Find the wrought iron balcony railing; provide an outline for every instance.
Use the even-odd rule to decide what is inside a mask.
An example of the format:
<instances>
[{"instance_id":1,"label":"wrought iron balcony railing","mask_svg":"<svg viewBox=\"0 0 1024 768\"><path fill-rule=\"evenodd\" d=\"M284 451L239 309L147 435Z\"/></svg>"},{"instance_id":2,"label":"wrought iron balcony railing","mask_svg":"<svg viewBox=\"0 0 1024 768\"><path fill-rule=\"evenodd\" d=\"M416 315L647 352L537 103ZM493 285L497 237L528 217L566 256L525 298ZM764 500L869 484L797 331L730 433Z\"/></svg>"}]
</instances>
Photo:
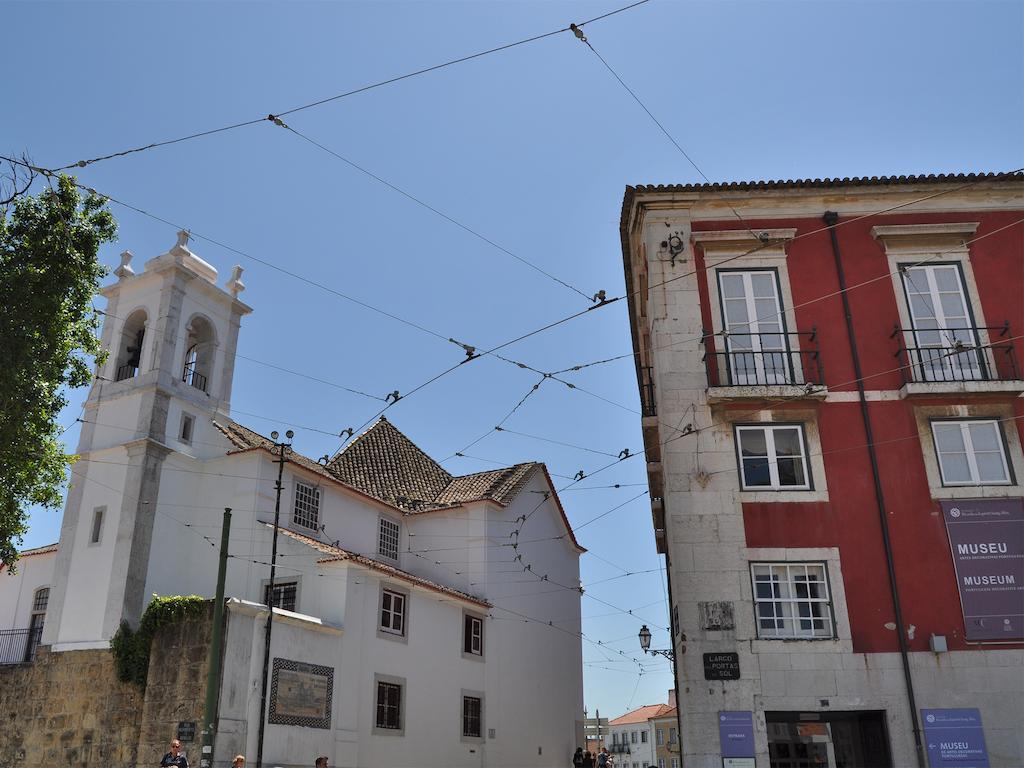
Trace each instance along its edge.
<instances>
[{"instance_id":1,"label":"wrought iron balcony railing","mask_svg":"<svg viewBox=\"0 0 1024 768\"><path fill-rule=\"evenodd\" d=\"M6 630L0 631L0 665L10 665L30 662L34 659L36 650L40 642L42 631L42 626L33 628L17 630Z\"/></svg>"},{"instance_id":2,"label":"wrought iron balcony railing","mask_svg":"<svg viewBox=\"0 0 1024 768\"><path fill-rule=\"evenodd\" d=\"M609 746L608 747L609 752L615 754L631 754L630 745L627 743L616 743Z\"/></svg>"},{"instance_id":3,"label":"wrought iron balcony railing","mask_svg":"<svg viewBox=\"0 0 1024 768\"><path fill-rule=\"evenodd\" d=\"M941 329L904 329L896 327L891 335L912 343L898 349L895 355L899 363L903 383L943 383L1017 381L1021 379L1021 373L1016 360L1014 347L1010 341L1000 342L999 339L1010 337L1009 323L995 327L964 327ZM989 343L982 343L982 331L988 337Z\"/></svg>"},{"instance_id":4,"label":"wrought iron balcony railing","mask_svg":"<svg viewBox=\"0 0 1024 768\"><path fill-rule=\"evenodd\" d=\"M126 364L118 367L116 371L115 381L121 381L135 377L138 370L136 366L130 364Z\"/></svg>"},{"instance_id":5,"label":"wrought iron balcony railing","mask_svg":"<svg viewBox=\"0 0 1024 768\"><path fill-rule=\"evenodd\" d=\"M642 417L656 416L655 394L653 374L653 366L643 366L639 368L640 378L640 390Z\"/></svg>"},{"instance_id":6,"label":"wrought iron balcony railing","mask_svg":"<svg viewBox=\"0 0 1024 768\"><path fill-rule=\"evenodd\" d=\"M197 371L189 365L186 365L183 372L182 381L191 386L204 392L207 392L207 377Z\"/></svg>"},{"instance_id":7,"label":"wrought iron balcony railing","mask_svg":"<svg viewBox=\"0 0 1024 768\"><path fill-rule=\"evenodd\" d=\"M731 333L723 337L706 334L708 348L703 358L709 387L737 386L825 385L821 355L817 341L816 329L809 332L767 333ZM723 346L724 350L715 350L715 342Z\"/></svg>"}]
</instances>

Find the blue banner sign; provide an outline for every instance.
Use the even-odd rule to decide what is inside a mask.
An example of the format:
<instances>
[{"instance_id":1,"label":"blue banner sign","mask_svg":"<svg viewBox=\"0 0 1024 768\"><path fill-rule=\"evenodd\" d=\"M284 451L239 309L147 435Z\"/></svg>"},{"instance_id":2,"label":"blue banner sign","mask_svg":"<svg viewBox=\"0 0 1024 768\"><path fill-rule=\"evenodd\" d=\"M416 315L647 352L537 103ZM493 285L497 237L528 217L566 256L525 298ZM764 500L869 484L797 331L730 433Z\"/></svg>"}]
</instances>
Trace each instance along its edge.
<instances>
[{"instance_id":1,"label":"blue banner sign","mask_svg":"<svg viewBox=\"0 0 1024 768\"><path fill-rule=\"evenodd\" d=\"M921 709L930 768L990 768L979 709Z\"/></svg>"},{"instance_id":2,"label":"blue banner sign","mask_svg":"<svg viewBox=\"0 0 1024 768\"><path fill-rule=\"evenodd\" d=\"M754 739L753 714L751 711L720 711L719 718L720 744L723 758L741 758L752 757L756 755Z\"/></svg>"}]
</instances>

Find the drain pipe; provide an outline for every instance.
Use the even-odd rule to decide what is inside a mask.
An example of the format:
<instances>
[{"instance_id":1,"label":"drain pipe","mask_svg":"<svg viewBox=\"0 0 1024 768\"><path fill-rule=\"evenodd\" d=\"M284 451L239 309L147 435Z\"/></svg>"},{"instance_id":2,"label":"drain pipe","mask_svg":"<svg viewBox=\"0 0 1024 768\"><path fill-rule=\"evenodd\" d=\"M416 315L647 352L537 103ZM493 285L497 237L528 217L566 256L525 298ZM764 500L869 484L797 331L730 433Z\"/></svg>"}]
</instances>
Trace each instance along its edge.
<instances>
[{"instance_id":1,"label":"drain pipe","mask_svg":"<svg viewBox=\"0 0 1024 768\"><path fill-rule=\"evenodd\" d=\"M913 729L916 761L919 768L925 768L925 762L922 737L918 716L909 658L909 652L903 620L888 520L865 389L854 327L836 229L839 217L836 212L828 211L823 216L824 223L828 226L842 301L858 392L861 414L866 435L874 489L881 527L889 583L897 628L897 635Z\"/></svg>"}]
</instances>

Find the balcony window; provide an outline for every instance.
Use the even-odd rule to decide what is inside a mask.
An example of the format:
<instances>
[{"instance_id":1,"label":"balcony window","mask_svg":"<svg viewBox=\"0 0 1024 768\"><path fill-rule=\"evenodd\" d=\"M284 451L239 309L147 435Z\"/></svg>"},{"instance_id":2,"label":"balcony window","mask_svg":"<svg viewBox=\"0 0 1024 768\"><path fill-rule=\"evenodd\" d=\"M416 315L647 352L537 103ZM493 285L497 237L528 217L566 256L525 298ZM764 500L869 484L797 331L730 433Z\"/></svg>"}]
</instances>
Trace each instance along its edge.
<instances>
[{"instance_id":1,"label":"balcony window","mask_svg":"<svg viewBox=\"0 0 1024 768\"><path fill-rule=\"evenodd\" d=\"M777 425L737 426L735 430L742 490L811 490L806 444L802 425Z\"/></svg>"},{"instance_id":2,"label":"balcony window","mask_svg":"<svg viewBox=\"0 0 1024 768\"><path fill-rule=\"evenodd\" d=\"M998 420L932 421L932 432L943 484L947 486L1000 485L1012 483L1005 444Z\"/></svg>"}]
</instances>

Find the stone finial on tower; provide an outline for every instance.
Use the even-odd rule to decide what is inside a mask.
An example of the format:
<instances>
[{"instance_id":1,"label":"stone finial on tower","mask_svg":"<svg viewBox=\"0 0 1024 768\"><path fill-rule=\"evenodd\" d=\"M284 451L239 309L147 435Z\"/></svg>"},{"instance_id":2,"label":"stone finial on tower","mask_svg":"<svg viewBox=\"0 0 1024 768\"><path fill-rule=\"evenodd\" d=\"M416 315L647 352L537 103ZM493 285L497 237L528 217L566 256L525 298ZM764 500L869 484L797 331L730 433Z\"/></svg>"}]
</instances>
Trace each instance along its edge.
<instances>
[{"instance_id":1,"label":"stone finial on tower","mask_svg":"<svg viewBox=\"0 0 1024 768\"><path fill-rule=\"evenodd\" d=\"M129 250L125 250L120 255L120 265L114 270L114 274L122 281L135 275L135 272L130 263L133 257L133 253Z\"/></svg>"},{"instance_id":2,"label":"stone finial on tower","mask_svg":"<svg viewBox=\"0 0 1024 768\"><path fill-rule=\"evenodd\" d=\"M243 267L237 264L233 267L233 271L231 277L227 283L226 287L233 297L237 298L239 293L245 290L246 286L241 279L241 275L243 271Z\"/></svg>"},{"instance_id":3,"label":"stone finial on tower","mask_svg":"<svg viewBox=\"0 0 1024 768\"><path fill-rule=\"evenodd\" d=\"M180 230L177 234L177 240L176 244L172 250L172 252L176 251L183 252L186 254L192 253L188 247L188 243L191 237L190 231L186 230Z\"/></svg>"}]
</instances>

